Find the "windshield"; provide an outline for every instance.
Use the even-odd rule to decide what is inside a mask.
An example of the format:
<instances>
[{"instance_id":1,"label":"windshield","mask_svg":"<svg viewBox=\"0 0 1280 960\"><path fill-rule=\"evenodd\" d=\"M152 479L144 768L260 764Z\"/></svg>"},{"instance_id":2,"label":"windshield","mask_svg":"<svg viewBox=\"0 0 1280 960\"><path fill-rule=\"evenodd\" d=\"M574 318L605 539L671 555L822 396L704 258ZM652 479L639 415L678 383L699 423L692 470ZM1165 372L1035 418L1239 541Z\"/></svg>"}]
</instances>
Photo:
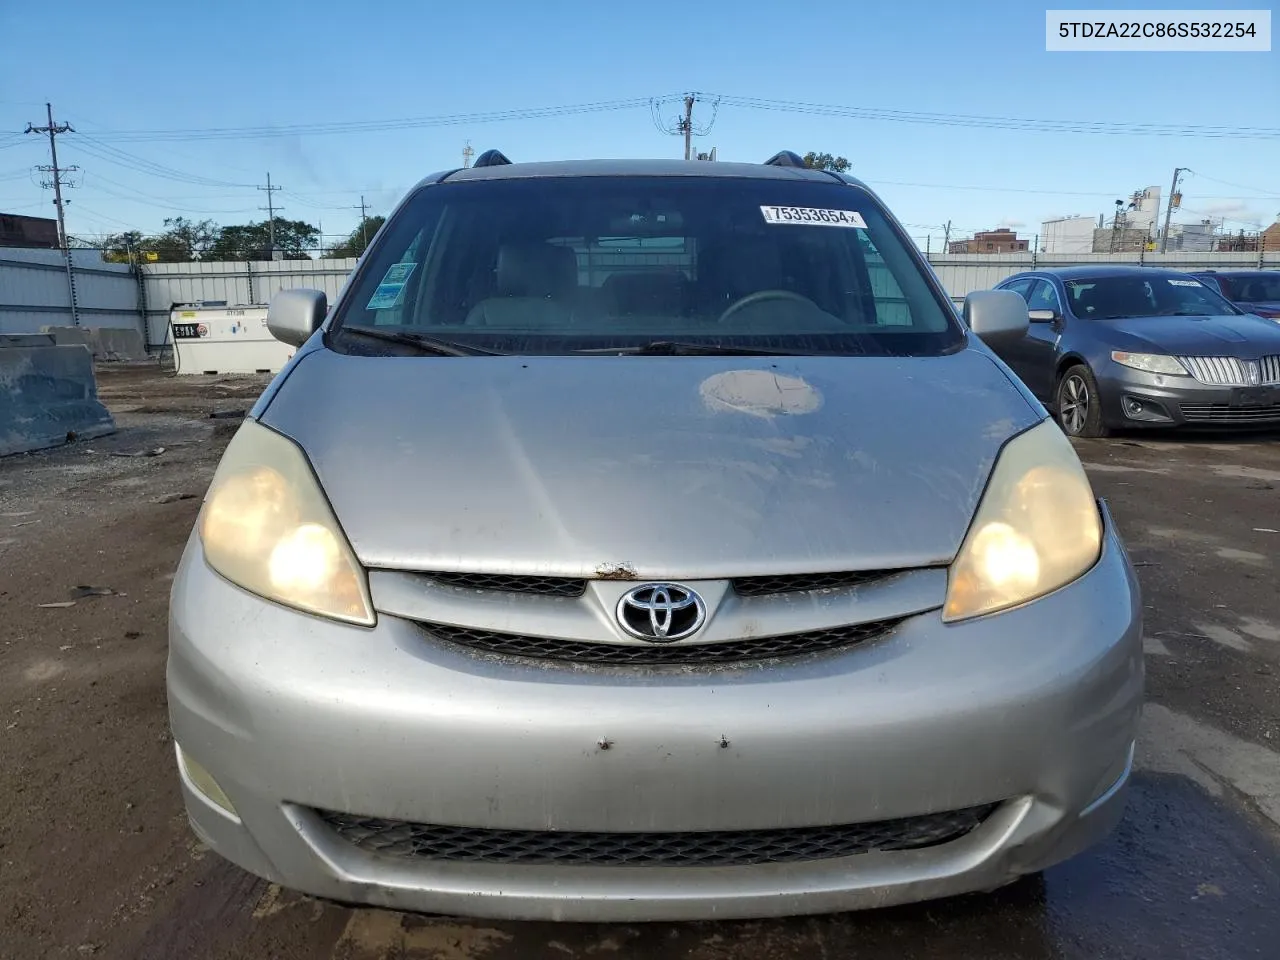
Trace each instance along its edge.
<instances>
[{"instance_id":1,"label":"windshield","mask_svg":"<svg viewBox=\"0 0 1280 960\"><path fill-rule=\"evenodd\" d=\"M920 355L947 352L964 344L963 332L949 306L927 281L919 256L866 192L848 185L771 179L687 177L552 177L448 183L424 188L397 213L366 258L331 328L330 343L349 352L388 353L388 339L358 334L356 328L425 335L455 344L504 353L560 354L614 347L636 349L658 341L791 353Z\"/></svg>"},{"instance_id":2,"label":"windshield","mask_svg":"<svg viewBox=\"0 0 1280 960\"><path fill-rule=\"evenodd\" d=\"M1234 300L1245 303L1280 302L1280 273L1219 277L1225 292Z\"/></svg>"},{"instance_id":3,"label":"windshield","mask_svg":"<svg viewBox=\"0 0 1280 960\"><path fill-rule=\"evenodd\" d=\"M1159 275L1148 277L1137 274L1065 281L1071 312L1082 319L1104 320L1139 317L1176 316L1205 316L1232 315L1240 313L1217 293L1190 277Z\"/></svg>"}]
</instances>

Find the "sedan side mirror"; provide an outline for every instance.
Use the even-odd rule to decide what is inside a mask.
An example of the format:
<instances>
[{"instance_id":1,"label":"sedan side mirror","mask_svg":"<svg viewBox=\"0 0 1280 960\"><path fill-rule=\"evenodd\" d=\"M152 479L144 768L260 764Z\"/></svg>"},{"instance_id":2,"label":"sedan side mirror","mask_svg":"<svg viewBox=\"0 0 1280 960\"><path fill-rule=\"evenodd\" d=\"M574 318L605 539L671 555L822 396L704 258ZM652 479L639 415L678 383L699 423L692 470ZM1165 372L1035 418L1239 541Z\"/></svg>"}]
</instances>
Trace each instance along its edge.
<instances>
[{"instance_id":1,"label":"sedan side mirror","mask_svg":"<svg viewBox=\"0 0 1280 960\"><path fill-rule=\"evenodd\" d=\"M267 324L269 332L278 340L286 344L297 347L302 346L322 323L327 312L327 297L324 291L302 288L279 291L272 299L268 307Z\"/></svg>"},{"instance_id":2,"label":"sedan side mirror","mask_svg":"<svg viewBox=\"0 0 1280 960\"><path fill-rule=\"evenodd\" d=\"M1028 311L1029 321L1033 323L1052 322L1060 319L1057 311L1050 309L1037 309Z\"/></svg>"},{"instance_id":3,"label":"sedan side mirror","mask_svg":"<svg viewBox=\"0 0 1280 960\"><path fill-rule=\"evenodd\" d=\"M973 333L994 349L1017 342L1025 336L1029 327L1029 315L1026 302L1018 293L1007 290L987 290L970 292L965 298L963 311L965 323Z\"/></svg>"}]
</instances>

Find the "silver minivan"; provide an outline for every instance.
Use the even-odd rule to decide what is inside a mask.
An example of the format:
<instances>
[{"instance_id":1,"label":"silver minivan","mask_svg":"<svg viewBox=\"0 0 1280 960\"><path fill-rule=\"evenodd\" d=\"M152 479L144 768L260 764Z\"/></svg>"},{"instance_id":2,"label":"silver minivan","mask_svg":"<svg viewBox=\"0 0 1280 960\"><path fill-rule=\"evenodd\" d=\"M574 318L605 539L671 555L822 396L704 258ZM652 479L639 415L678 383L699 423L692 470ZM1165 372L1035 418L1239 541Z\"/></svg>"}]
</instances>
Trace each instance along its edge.
<instances>
[{"instance_id":1,"label":"silver minivan","mask_svg":"<svg viewBox=\"0 0 1280 960\"><path fill-rule=\"evenodd\" d=\"M220 462L172 586L168 691L179 774L192 827L214 850L256 875L321 897L441 914L575 920L730 918L840 911L992 889L1072 856L1105 835L1122 815L1142 697L1141 602L1130 561L1067 438L987 346L1026 333L1027 307L1015 292L972 293L961 318L901 227L867 186L782 153L765 164L634 161L514 164L492 151L471 167L427 177L392 212L331 309L320 291L285 290L270 305L269 328L299 350L254 406Z\"/></svg>"}]
</instances>

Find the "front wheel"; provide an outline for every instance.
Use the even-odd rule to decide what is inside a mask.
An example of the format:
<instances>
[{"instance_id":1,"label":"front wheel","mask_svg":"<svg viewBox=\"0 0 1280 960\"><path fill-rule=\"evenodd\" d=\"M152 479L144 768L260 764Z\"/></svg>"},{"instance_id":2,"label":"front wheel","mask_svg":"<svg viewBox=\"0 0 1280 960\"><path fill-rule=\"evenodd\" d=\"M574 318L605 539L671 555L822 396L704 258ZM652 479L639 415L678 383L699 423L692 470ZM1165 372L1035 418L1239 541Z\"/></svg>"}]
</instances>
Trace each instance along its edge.
<instances>
[{"instance_id":1,"label":"front wheel","mask_svg":"<svg viewBox=\"0 0 1280 960\"><path fill-rule=\"evenodd\" d=\"M1105 437L1109 432L1102 419L1101 399L1096 380L1087 366L1081 364L1070 367L1059 380L1055 398L1058 423L1068 436L1087 438Z\"/></svg>"}]
</instances>

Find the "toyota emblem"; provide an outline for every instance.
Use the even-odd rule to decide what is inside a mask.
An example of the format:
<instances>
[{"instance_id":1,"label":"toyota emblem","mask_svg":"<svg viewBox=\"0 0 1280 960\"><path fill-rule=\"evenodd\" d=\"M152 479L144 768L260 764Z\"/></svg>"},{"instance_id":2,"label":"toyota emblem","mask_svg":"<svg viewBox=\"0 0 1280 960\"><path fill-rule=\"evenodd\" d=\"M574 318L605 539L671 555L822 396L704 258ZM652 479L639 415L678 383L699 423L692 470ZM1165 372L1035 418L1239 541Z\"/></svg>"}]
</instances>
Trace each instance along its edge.
<instances>
[{"instance_id":1,"label":"toyota emblem","mask_svg":"<svg viewBox=\"0 0 1280 960\"><path fill-rule=\"evenodd\" d=\"M619 600L615 615L621 627L632 636L653 643L669 643L691 636L702 627L706 619L706 606L701 597L689 588L673 583L647 583L628 590Z\"/></svg>"}]
</instances>

